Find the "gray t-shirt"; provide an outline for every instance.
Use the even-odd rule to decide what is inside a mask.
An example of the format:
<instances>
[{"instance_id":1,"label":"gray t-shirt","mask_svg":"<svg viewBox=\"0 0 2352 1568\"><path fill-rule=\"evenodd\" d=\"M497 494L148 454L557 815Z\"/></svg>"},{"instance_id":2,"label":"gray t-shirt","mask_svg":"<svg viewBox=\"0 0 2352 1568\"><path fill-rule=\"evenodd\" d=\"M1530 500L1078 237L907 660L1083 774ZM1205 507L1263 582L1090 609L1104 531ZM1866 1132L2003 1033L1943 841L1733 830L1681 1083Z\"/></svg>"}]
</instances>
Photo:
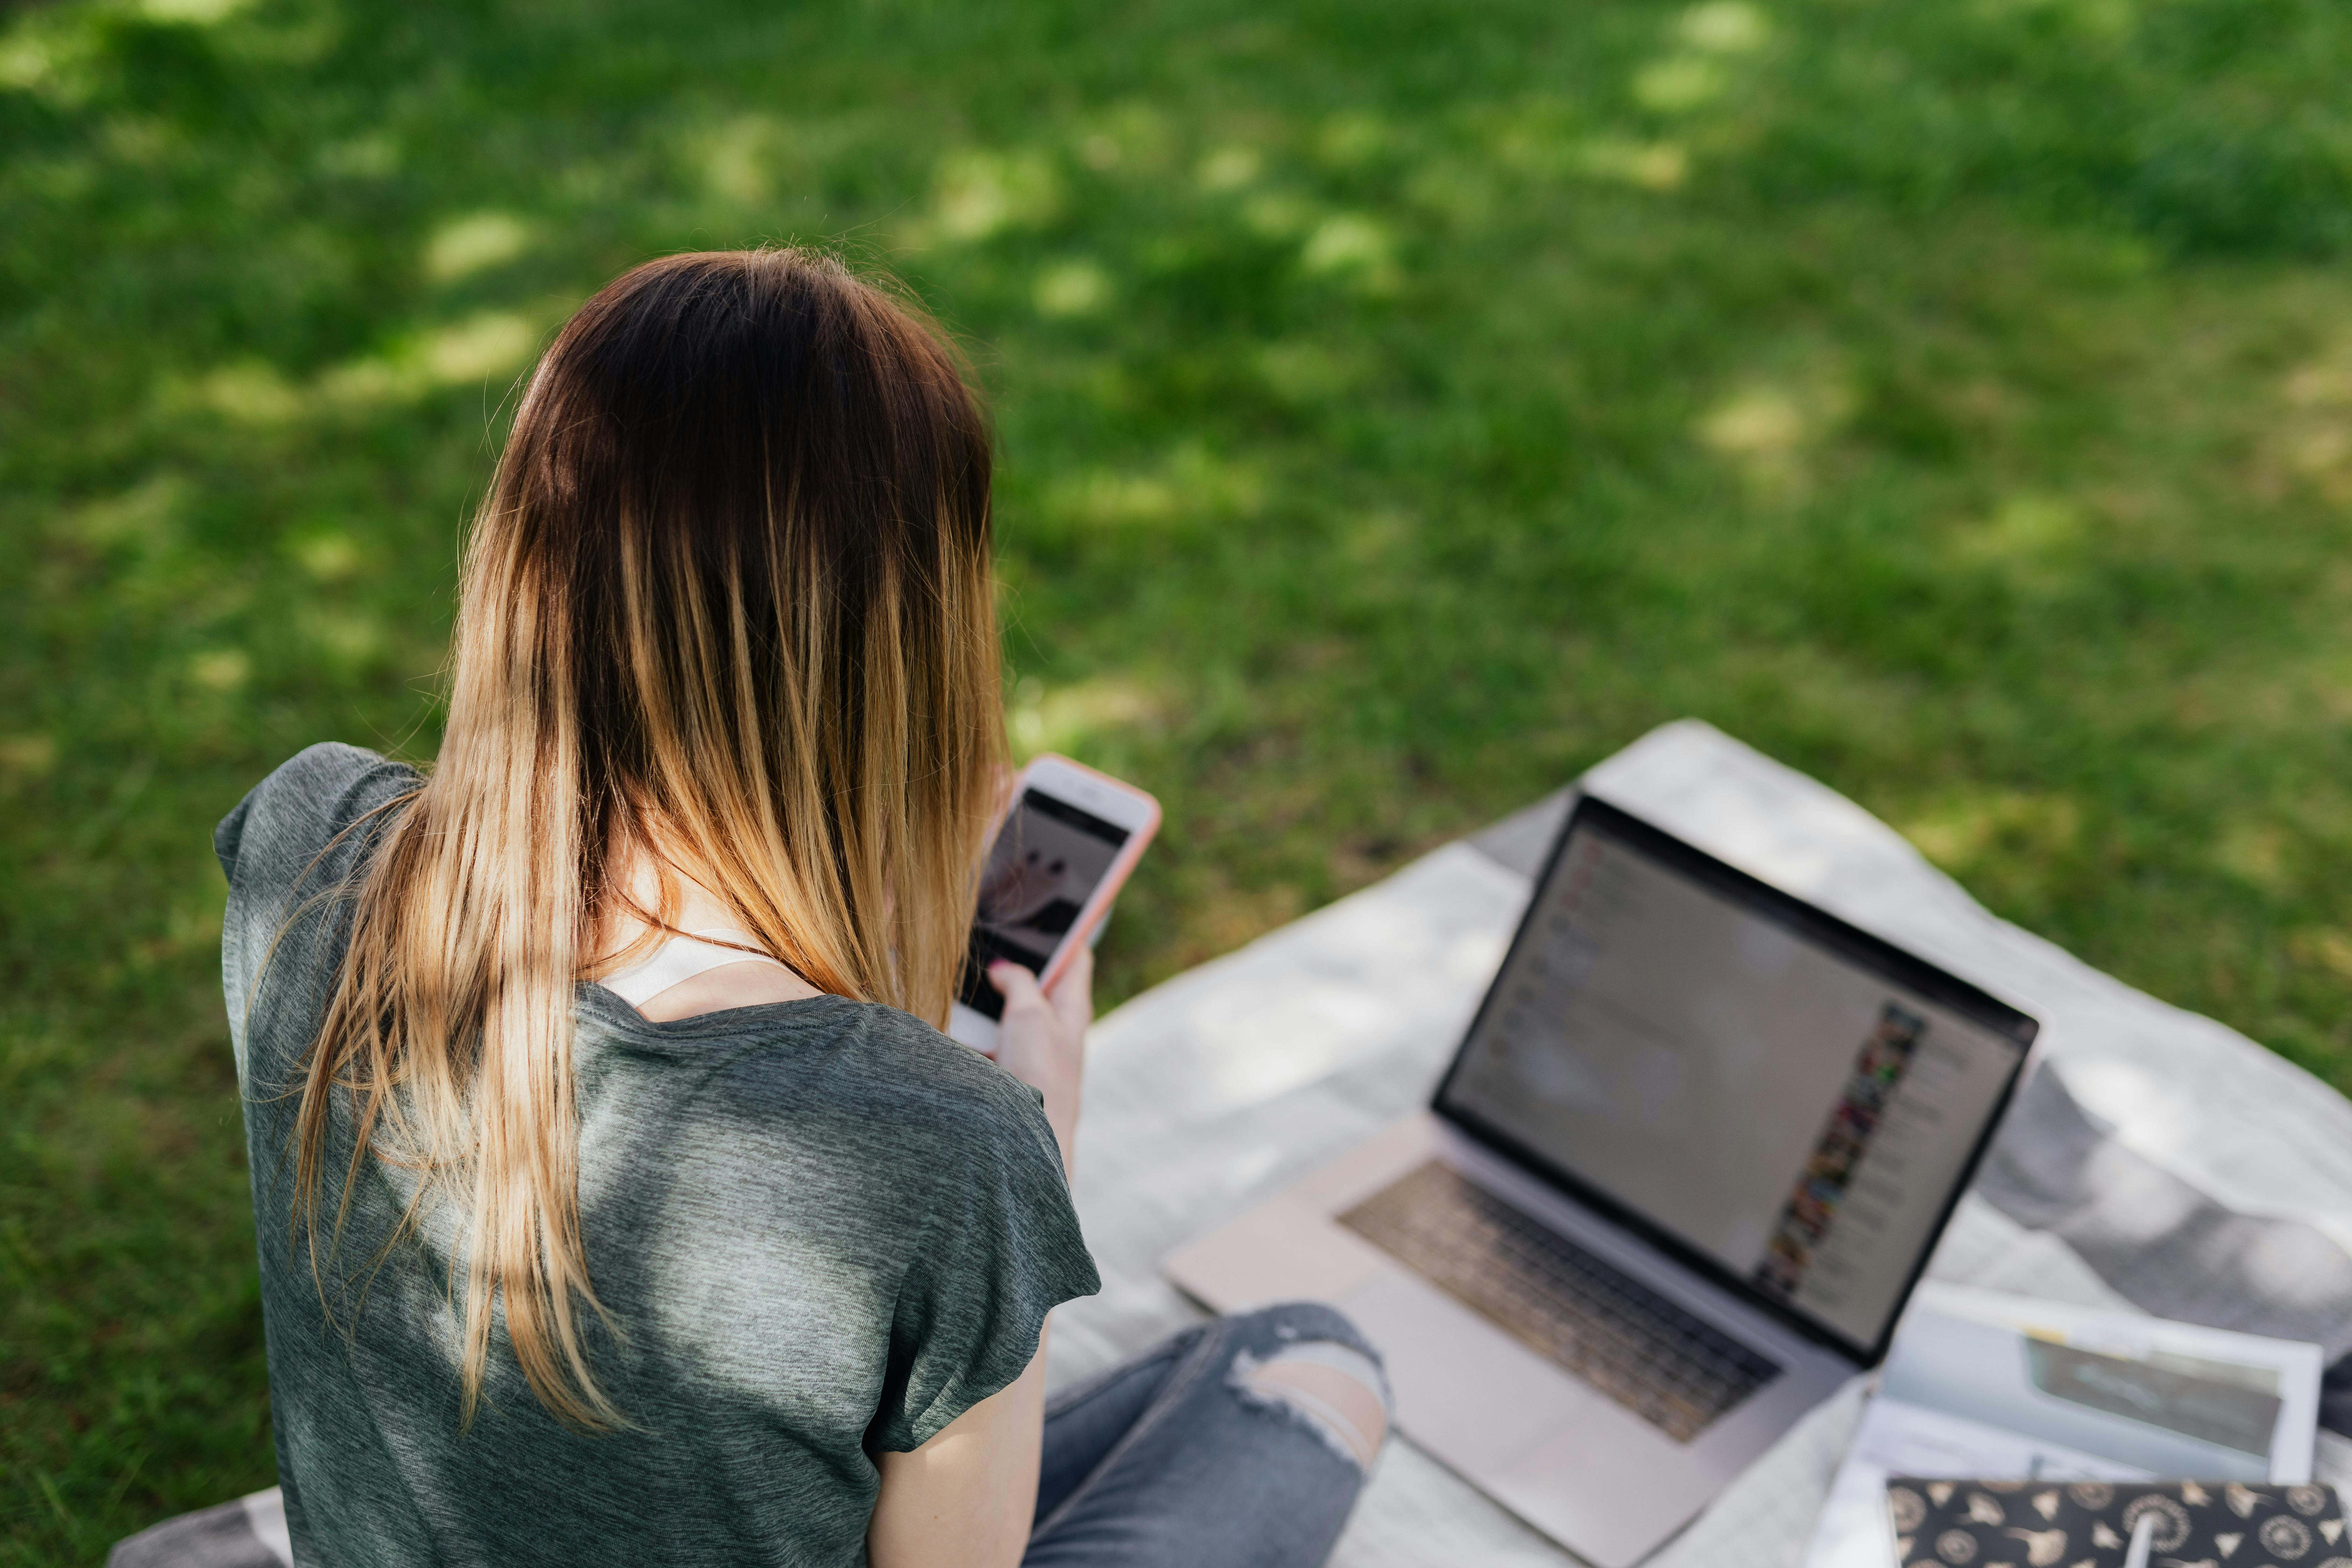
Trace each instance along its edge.
<instances>
[{"instance_id":1,"label":"gray t-shirt","mask_svg":"<svg viewBox=\"0 0 2352 1568\"><path fill-rule=\"evenodd\" d=\"M215 846L230 884L224 938L225 987L246 1109L278 1463L298 1564L859 1563L877 1485L875 1453L915 1448L1024 1369L1053 1305L1099 1289L1035 1093L921 1022L887 1007L824 996L654 1025L599 985L578 990L573 1060L580 1120L580 1223L590 1275L614 1329L583 1313L592 1368L631 1426L595 1436L560 1426L533 1397L501 1336L494 1341L483 1405L470 1430L460 1430L460 1328L450 1295L452 1220L437 1208L404 1240L392 1231L412 1189L408 1173L371 1156L352 1185L345 1235L317 1277L291 1224L291 1142L300 1068L346 941L349 905L337 896L397 809L369 816L416 785L415 772L347 745L317 745L279 768L221 824ZM338 1105L321 1213L332 1217L352 1144L348 1108Z\"/></svg>"}]
</instances>

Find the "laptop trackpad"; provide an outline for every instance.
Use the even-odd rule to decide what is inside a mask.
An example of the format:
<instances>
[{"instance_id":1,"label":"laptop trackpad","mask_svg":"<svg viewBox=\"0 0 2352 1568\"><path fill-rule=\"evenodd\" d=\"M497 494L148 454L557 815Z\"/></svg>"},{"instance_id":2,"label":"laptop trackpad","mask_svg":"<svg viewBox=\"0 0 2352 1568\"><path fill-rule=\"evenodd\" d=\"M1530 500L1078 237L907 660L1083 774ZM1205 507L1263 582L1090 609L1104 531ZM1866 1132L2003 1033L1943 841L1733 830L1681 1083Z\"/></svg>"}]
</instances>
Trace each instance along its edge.
<instances>
[{"instance_id":1,"label":"laptop trackpad","mask_svg":"<svg viewBox=\"0 0 2352 1568\"><path fill-rule=\"evenodd\" d=\"M1484 1475L1498 1470L1605 1399L1505 1334L1487 1320L1391 1265L1337 1301L1382 1354L1396 1402L1398 1426L1420 1445L1462 1470Z\"/></svg>"}]
</instances>

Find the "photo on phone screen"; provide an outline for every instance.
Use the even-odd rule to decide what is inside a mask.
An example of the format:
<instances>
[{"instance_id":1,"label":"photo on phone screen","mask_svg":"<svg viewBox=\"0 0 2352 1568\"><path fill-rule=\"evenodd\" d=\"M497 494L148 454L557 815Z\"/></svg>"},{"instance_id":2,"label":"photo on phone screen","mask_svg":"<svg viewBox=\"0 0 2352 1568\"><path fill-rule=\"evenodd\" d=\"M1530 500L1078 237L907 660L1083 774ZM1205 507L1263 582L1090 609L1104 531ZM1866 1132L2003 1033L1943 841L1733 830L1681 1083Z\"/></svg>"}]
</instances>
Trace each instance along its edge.
<instances>
[{"instance_id":1,"label":"photo on phone screen","mask_svg":"<svg viewBox=\"0 0 2352 1568\"><path fill-rule=\"evenodd\" d=\"M1040 974L1129 837L1131 833L1066 802L1029 788L1009 814L991 848L983 871L959 1000L992 1021L1002 1017L1003 998L985 975L990 963L1007 959Z\"/></svg>"}]
</instances>

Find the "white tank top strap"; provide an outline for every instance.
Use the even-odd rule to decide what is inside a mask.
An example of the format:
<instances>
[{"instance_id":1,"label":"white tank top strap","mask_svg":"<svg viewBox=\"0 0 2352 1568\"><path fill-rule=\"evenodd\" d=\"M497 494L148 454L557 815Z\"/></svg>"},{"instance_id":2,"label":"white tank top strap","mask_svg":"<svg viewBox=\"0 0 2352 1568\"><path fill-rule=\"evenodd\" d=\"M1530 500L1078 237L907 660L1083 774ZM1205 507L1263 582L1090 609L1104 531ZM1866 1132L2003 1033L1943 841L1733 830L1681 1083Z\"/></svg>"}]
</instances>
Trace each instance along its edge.
<instances>
[{"instance_id":1,"label":"white tank top strap","mask_svg":"<svg viewBox=\"0 0 2352 1568\"><path fill-rule=\"evenodd\" d=\"M699 928L685 935L670 937L645 961L603 977L598 983L635 1007L675 985L707 972L732 963L755 963L790 971L788 966L764 952L742 951L759 946L756 936L733 928Z\"/></svg>"}]
</instances>

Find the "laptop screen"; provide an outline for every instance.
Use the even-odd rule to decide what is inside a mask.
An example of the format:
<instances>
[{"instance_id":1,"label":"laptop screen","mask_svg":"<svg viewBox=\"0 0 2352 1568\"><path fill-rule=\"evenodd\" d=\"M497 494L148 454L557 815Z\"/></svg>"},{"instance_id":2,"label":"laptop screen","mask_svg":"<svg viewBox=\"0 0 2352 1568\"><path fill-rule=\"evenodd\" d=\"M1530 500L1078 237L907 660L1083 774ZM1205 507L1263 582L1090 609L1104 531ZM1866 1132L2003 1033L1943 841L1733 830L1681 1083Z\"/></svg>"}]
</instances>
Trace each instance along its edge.
<instances>
[{"instance_id":1,"label":"laptop screen","mask_svg":"<svg viewBox=\"0 0 2352 1568\"><path fill-rule=\"evenodd\" d=\"M1696 1254L1750 1293L1874 1360L1978 1155L2034 1038L2034 1022L1969 986L1590 797L1580 804L1437 1100L1440 1111L1492 1134Z\"/></svg>"}]
</instances>

